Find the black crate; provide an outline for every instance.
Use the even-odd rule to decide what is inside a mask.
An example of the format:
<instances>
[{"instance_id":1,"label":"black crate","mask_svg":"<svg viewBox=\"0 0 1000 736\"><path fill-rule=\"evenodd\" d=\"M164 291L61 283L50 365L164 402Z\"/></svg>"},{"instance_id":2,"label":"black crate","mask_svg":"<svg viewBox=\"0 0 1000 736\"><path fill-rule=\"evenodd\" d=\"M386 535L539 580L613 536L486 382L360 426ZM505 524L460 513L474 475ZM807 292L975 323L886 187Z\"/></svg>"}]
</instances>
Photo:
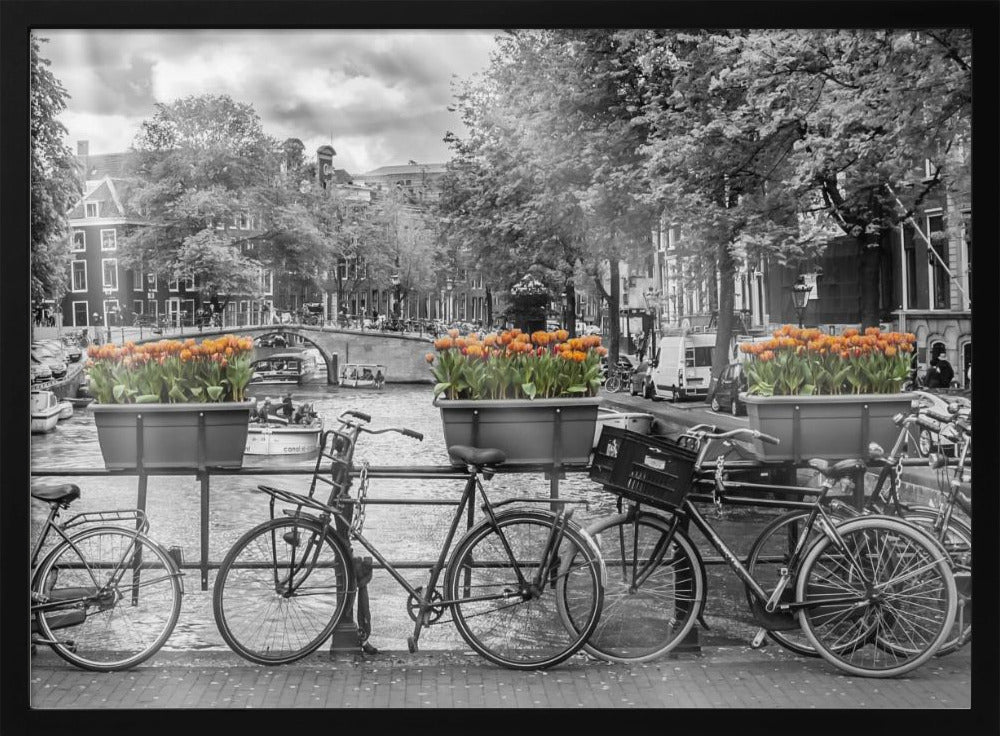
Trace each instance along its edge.
<instances>
[{"instance_id":1,"label":"black crate","mask_svg":"<svg viewBox=\"0 0 1000 736\"><path fill-rule=\"evenodd\" d=\"M601 484L610 492L644 503L663 508L677 508L690 491L697 452L667 437L639 434L623 429L607 426L602 431L590 470L591 479Z\"/></svg>"}]
</instances>

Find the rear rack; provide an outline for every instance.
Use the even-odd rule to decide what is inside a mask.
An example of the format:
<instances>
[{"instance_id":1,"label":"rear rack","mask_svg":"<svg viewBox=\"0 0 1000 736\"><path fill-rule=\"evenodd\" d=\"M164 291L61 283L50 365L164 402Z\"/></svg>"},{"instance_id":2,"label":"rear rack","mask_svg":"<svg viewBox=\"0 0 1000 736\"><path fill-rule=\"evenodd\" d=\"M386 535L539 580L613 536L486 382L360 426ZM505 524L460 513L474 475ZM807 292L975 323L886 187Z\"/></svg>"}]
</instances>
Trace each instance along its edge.
<instances>
[{"instance_id":1,"label":"rear rack","mask_svg":"<svg viewBox=\"0 0 1000 736\"><path fill-rule=\"evenodd\" d=\"M118 510L83 512L72 517L62 524L62 529L66 529L84 524L105 523L128 521L135 522L135 527L138 533L145 533L149 527L149 523L144 512L139 509L122 509Z\"/></svg>"}]
</instances>

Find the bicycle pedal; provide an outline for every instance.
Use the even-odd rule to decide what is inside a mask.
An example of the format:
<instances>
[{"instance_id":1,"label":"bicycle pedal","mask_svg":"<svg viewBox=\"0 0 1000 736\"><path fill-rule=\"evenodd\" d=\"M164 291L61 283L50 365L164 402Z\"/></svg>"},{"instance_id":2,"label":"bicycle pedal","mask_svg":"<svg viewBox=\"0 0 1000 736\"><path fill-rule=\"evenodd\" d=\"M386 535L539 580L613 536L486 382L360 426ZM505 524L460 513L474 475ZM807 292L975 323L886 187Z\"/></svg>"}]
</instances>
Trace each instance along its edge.
<instances>
[{"instance_id":1,"label":"bicycle pedal","mask_svg":"<svg viewBox=\"0 0 1000 736\"><path fill-rule=\"evenodd\" d=\"M760 627L752 640L750 645L752 649L760 649L766 642L767 629Z\"/></svg>"}]
</instances>

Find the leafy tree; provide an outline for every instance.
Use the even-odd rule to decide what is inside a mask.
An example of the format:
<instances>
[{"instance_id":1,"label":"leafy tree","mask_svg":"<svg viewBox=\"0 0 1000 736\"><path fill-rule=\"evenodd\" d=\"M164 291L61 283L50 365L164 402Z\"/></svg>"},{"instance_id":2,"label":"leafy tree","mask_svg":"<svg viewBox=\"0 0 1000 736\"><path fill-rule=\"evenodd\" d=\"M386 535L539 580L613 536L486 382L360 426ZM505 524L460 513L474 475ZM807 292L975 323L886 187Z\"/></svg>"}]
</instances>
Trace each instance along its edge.
<instances>
[{"instance_id":1,"label":"leafy tree","mask_svg":"<svg viewBox=\"0 0 1000 736\"><path fill-rule=\"evenodd\" d=\"M893 230L929 198L953 193L967 179L971 146L971 32L967 29L760 31L733 40L736 59L726 73L732 82L747 88L745 115L767 121L768 130L790 130L783 161L788 174L784 184L802 213L821 213L857 243L859 278L859 316L864 325L876 324L884 315L880 310L897 306L879 304L882 252L889 247ZM931 162L930 177L921 174L924 157Z\"/></svg>"},{"instance_id":2,"label":"leafy tree","mask_svg":"<svg viewBox=\"0 0 1000 736\"><path fill-rule=\"evenodd\" d=\"M279 180L279 147L263 132L259 118L250 105L233 101L229 96L206 95L183 98L168 104L157 103L154 115L142 123L133 146L132 171L135 181L129 199L130 205L147 223L122 240L122 258L128 265L148 269L170 280L196 274L203 292L211 295L260 294L260 282L258 276L262 263L246 254L247 234L234 226L234 217L251 216L262 222L270 213L264 209L271 204L266 195L274 192Z\"/></svg>"},{"instance_id":3,"label":"leafy tree","mask_svg":"<svg viewBox=\"0 0 1000 736\"><path fill-rule=\"evenodd\" d=\"M457 90L458 108L469 132L465 139L449 136L455 155L449 166L442 203L446 231L474 249L482 268L498 277L505 290L527 272L540 278L555 293L565 293L564 322L573 331L577 267L582 263L614 316L618 314L618 263L624 253L638 242L648 243L652 212L636 194L645 185L636 166L643 131L634 124L635 67L621 61L623 50L609 31L516 31L501 38L489 69L482 77L468 81ZM611 264L611 292L602 287L603 263ZM611 318L612 352L617 353L618 319Z\"/></svg>"},{"instance_id":4,"label":"leafy tree","mask_svg":"<svg viewBox=\"0 0 1000 736\"><path fill-rule=\"evenodd\" d=\"M42 39L32 33L30 44L30 131L31 141L30 158L31 252L30 291L33 300L53 299L58 302L66 290L68 267L71 260L68 215L82 194L82 185L71 150L63 142L67 131L56 118L65 108L68 94L48 68L50 62L40 56Z\"/></svg>"}]
</instances>

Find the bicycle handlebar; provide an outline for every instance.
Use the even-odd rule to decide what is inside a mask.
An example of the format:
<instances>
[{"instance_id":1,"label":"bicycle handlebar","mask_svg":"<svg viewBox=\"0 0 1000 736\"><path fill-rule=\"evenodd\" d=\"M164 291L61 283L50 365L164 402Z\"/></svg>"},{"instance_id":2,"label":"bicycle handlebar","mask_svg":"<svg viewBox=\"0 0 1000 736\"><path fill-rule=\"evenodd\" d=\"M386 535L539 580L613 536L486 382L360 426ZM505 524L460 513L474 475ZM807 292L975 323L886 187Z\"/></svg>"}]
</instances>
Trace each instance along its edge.
<instances>
[{"instance_id":1,"label":"bicycle handlebar","mask_svg":"<svg viewBox=\"0 0 1000 736\"><path fill-rule=\"evenodd\" d=\"M371 416L362 412L357 411L352 409L349 409L342 413L339 419L343 419L343 417L348 416L352 416L357 418L362 421L367 423L371 421Z\"/></svg>"},{"instance_id":2,"label":"bicycle handlebar","mask_svg":"<svg viewBox=\"0 0 1000 736\"><path fill-rule=\"evenodd\" d=\"M713 431L717 429L708 425L696 425L689 429L685 434L693 435L700 438L713 439L727 439L739 437L745 437L751 439L758 439L766 443L776 445L781 444L779 439L765 433L747 428L738 428L721 433ZM708 431L700 429L702 426L712 430Z\"/></svg>"},{"instance_id":3,"label":"bicycle handlebar","mask_svg":"<svg viewBox=\"0 0 1000 736\"><path fill-rule=\"evenodd\" d=\"M423 441L423 434L409 429L404 428L401 433L406 436L412 437L418 441Z\"/></svg>"}]
</instances>

